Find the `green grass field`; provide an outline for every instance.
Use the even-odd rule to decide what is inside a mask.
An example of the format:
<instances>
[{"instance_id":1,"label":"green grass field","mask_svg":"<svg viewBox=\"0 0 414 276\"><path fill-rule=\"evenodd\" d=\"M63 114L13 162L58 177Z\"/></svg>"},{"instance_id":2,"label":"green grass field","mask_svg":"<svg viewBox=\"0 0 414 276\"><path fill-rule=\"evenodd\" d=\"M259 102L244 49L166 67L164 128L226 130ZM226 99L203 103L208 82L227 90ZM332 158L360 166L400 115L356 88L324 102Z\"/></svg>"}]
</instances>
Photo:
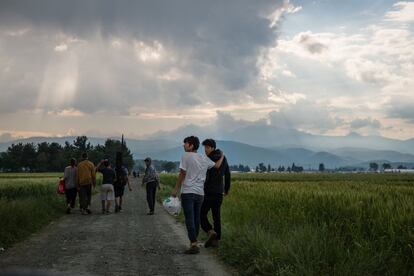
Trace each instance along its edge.
<instances>
[{"instance_id":1,"label":"green grass field","mask_svg":"<svg viewBox=\"0 0 414 276\"><path fill-rule=\"evenodd\" d=\"M414 175L401 174L236 174L232 175L232 185L230 196L226 197L222 207L223 239L218 252L225 262L235 267L245 275L414 275ZM161 182L165 185L163 193L168 193L175 182L177 175L161 175Z\"/></svg>"},{"instance_id":2,"label":"green grass field","mask_svg":"<svg viewBox=\"0 0 414 276\"><path fill-rule=\"evenodd\" d=\"M0 180L0 247L6 248L30 235L49 223L53 220L61 216L65 213L65 196L56 194L58 178L64 174L60 173L0 173ZM97 176L97 184L99 185L102 177L99 173Z\"/></svg>"},{"instance_id":3,"label":"green grass field","mask_svg":"<svg viewBox=\"0 0 414 276\"><path fill-rule=\"evenodd\" d=\"M62 174L54 174L48 173L46 174L0 174L0 219L1 223L0 232L0 247L7 247L29 235L59 216L64 213L64 196L60 196L56 194L56 189L58 178Z\"/></svg>"}]
</instances>

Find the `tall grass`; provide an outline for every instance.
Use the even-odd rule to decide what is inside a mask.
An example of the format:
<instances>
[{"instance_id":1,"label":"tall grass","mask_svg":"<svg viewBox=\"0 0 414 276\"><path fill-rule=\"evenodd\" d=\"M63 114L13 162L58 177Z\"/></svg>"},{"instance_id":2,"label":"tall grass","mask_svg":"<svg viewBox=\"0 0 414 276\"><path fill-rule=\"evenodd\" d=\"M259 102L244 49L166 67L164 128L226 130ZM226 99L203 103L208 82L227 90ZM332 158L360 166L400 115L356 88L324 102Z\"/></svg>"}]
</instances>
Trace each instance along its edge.
<instances>
[{"instance_id":1,"label":"tall grass","mask_svg":"<svg viewBox=\"0 0 414 276\"><path fill-rule=\"evenodd\" d=\"M223 229L223 238L219 251L220 256L228 263L238 268L241 274L250 275L414 275L414 176L397 174L265 174L234 174L230 196L225 198L222 209Z\"/></svg>"},{"instance_id":2,"label":"tall grass","mask_svg":"<svg viewBox=\"0 0 414 276\"><path fill-rule=\"evenodd\" d=\"M0 232L0 247L8 247L32 233L36 231L49 222L64 213L64 196L60 196L56 194L56 188L58 179L57 174L37 174L32 178L27 174L0 174L0 219L1 223Z\"/></svg>"}]
</instances>

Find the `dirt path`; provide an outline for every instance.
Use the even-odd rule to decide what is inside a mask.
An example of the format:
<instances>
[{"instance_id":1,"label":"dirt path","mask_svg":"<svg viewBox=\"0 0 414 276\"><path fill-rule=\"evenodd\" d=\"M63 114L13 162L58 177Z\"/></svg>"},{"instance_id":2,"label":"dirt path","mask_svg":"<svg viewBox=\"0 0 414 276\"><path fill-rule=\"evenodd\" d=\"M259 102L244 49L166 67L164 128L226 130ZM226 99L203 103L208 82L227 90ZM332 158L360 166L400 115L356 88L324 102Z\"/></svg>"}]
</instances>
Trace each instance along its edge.
<instances>
[{"instance_id":1,"label":"dirt path","mask_svg":"<svg viewBox=\"0 0 414 276\"><path fill-rule=\"evenodd\" d=\"M138 184L137 179L131 179L133 184L133 192L126 191L125 201L122 213L105 215L100 214L100 203L98 195L93 199L92 215L82 216L78 211L66 216L51 224L44 229L27 240L0 254L0 275L2 270L47 272L55 275L105 275L230 275L209 250L202 248L200 255L186 255L182 253L188 244L184 227L164 211L160 205L156 205L156 214L152 216L146 216L147 209L144 190Z\"/></svg>"}]
</instances>

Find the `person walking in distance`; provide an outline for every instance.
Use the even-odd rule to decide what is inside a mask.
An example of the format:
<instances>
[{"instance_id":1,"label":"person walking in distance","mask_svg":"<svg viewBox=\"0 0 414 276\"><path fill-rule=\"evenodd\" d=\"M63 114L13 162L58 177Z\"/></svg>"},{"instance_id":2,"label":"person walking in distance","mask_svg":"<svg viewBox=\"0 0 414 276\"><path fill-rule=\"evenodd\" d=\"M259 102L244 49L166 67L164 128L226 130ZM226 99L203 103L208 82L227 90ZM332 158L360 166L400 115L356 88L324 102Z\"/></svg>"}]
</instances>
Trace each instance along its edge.
<instances>
[{"instance_id":1,"label":"person walking in distance","mask_svg":"<svg viewBox=\"0 0 414 276\"><path fill-rule=\"evenodd\" d=\"M79 197L81 210L82 214L91 214L90 206L91 206L92 187L95 188L96 184L96 178L95 167L92 162L88 160L88 156L85 151L82 155L82 161L78 164L77 177L77 182L79 193Z\"/></svg>"},{"instance_id":2,"label":"person walking in distance","mask_svg":"<svg viewBox=\"0 0 414 276\"><path fill-rule=\"evenodd\" d=\"M225 156L219 169L208 169L203 191L205 192L204 199L201 209L200 214L201 228L207 233L208 237L207 241L205 243L205 248L212 246L217 247L221 238L221 207L223 199L223 193L226 197L229 194L231 178L230 180L230 170ZM205 139L202 144L204 147L205 153L213 162L219 160L222 155L220 150L216 149L216 142L212 139ZM209 223L208 214L211 209L214 227Z\"/></svg>"},{"instance_id":3,"label":"person walking in distance","mask_svg":"<svg viewBox=\"0 0 414 276\"><path fill-rule=\"evenodd\" d=\"M102 213L105 214L109 214L110 212L111 202L113 202L115 198L114 192L114 188L113 184L115 179L115 171L111 168L110 163L108 159L104 159L97 165L96 170L98 172L102 173L103 177L102 181L101 192Z\"/></svg>"},{"instance_id":4,"label":"person walking in distance","mask_svg":"<svg viewBox=\"0 0 414 276\"><path fill-rule=\"evenodd\" d=\"M200 143L198 138L194 136L185 137L183 146L185 152L182 157L180 163L180 173L175 187L171 193L171 196L176 197L181 188L181 200L184 213L186 226L189 240L190 240L190 247L183 253L188 254L196 254L200 252L197 239L199 233L200 223L200 211L203 200L204 192L204 184L207 170L213 167L218 168L221 166L224 156L224 155L215 163L206 156L197 153Z\"/></svg>"},{"instance_id":5,"label":"person walking in distance","mask_svg":"<svg viewBox=\"0 0 414 276\"><path fill-rule=\"evenodd\" d=\"M160 184L159 177L155 169L152 165L151 162L151 158L147 157L144 161L146 166L146 168L142 183L143 186L146 185L146 191L147 201L149 209L149 211L146 215L153 215L154 213L155 199L156 195L156 191Z\"/></svg>"},{"instance_id":6,"label":"person walking in distance","mask_svg":"<svg viewBox=\"0 0 414 276\"><path fill-rule=\"evenodd\" d=\"M66 213L70 214L72 209L75 207L75 203L77 195L77 174L76 159L72 158L70 161L70 166L67 166L64 171L65 193L67 206Z\"/></svg>"},{"instance_id":7,"label":"person walking in distance","mask_svg":"<svg viewBox=\"0 0 414 276\"><path fill-rule=\"evenodd\" d=\"M122 153L118 152L117 154L116 161L115 173L116 177L114 184L115 198L115 212L121 212L122 210L123 198L125 187L127 184L130 192L132 190L128 177L128 172L127 168L123 165L122 157Z\"/></svg>"}]
</instances>

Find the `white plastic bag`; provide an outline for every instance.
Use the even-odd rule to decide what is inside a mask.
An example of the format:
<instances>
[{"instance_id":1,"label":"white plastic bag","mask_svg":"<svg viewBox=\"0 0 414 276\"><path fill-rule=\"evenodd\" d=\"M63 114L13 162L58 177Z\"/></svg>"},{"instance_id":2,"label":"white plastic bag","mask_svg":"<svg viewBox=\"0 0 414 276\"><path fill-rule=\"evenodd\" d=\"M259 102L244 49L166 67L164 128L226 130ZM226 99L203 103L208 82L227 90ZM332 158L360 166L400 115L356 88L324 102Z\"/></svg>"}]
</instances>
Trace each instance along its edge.
<instances>
[{"instance_id":1,"label":"white plastic bag","mask_svg":"<svg viewBox=\"0 0 414 276\"><path fill-rule=\"evenodd\" d=\"M171 196L163 200L163 206L167 211L170 214L175 216L180 214L181 208L181 202L179 198Z\"/></svg>"}]
</instances>

